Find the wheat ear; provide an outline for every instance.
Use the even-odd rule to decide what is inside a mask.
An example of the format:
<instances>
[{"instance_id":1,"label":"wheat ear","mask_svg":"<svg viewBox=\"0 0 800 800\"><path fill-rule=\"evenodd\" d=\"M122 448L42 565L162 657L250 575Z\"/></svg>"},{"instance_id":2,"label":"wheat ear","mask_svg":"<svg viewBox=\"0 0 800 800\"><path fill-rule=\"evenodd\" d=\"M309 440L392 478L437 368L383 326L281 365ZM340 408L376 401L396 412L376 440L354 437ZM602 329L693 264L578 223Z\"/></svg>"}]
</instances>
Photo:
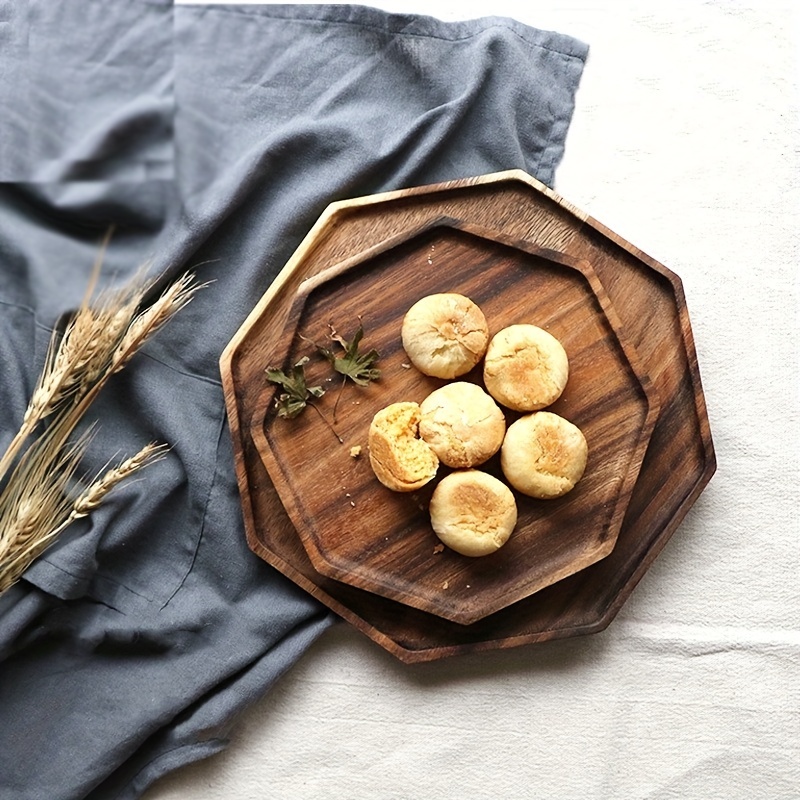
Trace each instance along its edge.
<instances>
[{"instance_id":1,"label":"wheat ear","mask_svg":"<svg viewBox=\"0 0 800 800\"><path fill-rule=\"evenodd\" d=\"M147 465L164 458L169 447L163 444L149 443L133 456L123 461L118 465L108 470L95 480L75 499L69 518L65 521L64 526L77 519L87 516L100 505L108 493L121 482L129 478Z\"/></svg>"},{"instance_id":2,"label":"wheat ear","mask_svg":"<svg viewBox=\"0 0 800 800\"><path fill-rule=\"evenodd\" d=\"M134 354L180 310L190 302L196 292L208 284L196 284L194 274L186 273L170 285L157 300L134 317L121 339L112 357L112 371L116 372L123 368Z\"/></svg>"},{"instance_id":3,"label":"wheat ear","mask_svg":"<svg viewBox=\"0 0 800 800\"><path fill-rule=\"evenodd\" d=\"M87 391L104 373L122 338L131 326L144 295L145 287L140 282L120 291L102 295L90 305L89 293L94 284L99 267L98 261L88 290L81 305L61 335L55 330L51 336L43 368L23 416L22 423L0 460L0 482L29 438L33 435L40 423L60 409L66 402L77 402L83 392Z\"/></svg>"}]
</instances>

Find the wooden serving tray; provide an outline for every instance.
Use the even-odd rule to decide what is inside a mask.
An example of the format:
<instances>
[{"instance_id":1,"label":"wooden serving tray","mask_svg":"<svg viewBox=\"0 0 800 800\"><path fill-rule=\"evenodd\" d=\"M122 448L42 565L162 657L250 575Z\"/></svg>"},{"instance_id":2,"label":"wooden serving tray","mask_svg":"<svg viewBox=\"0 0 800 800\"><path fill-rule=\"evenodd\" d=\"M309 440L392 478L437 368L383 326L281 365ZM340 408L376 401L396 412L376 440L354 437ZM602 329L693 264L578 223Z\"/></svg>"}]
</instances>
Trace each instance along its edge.
<instances>
[{"instance_id":1,"label":"wooden serving tray","mask_svg":"<svg viewBox=\"0 0 800 800\"><path fill-rule=\"evenodd\" d=\"M460 653L527 644L599 631L607 626L715 472L715 458L686 305L679 277L521 171L513 171L331 204L235 336L222 356L221 367L248 543L256 553L404 662L426 661ZM264 371L275 343L274 330L286 328L296 292L305 279L380 247L396 237L410 234L443 216L514 241L557 252L570 259L589 261L596 272L660 400L660 410L612 552L600 561L470 624L461 624L322 574L315 568L270 479L251 432L268 405L271 388L265 386Z\"/></svg>"},{"instance_id":2,"label":"wooden serving tray","mask_svg":"<svg viewBox=\"0 0 800 800\"><path fill-rule=\"evenodd\" d=\"M613 549L657 414L657 400L631 345L625 341L611 304L589 264L463 223L442 219L387 241L372 250L305 280L294 295L285 327L266 326L263 336L268 363L286 369L308 356L305 372L309 385L331 386L314 410L289 421L278 416L273 400L284 390L265 384L261 413L255 413L251 436L316 571L324 575L462 624L471 624L603 559ZM518 520L513 536L501 550L483 558L468 558L440 545L429 522L428 503L436 483L448 470L442 466L435 480L414 494L392 492L378 482L367 458L368 429L374 414L389 403L405 400L418 402L448 381L429 378L410 366L399 337L405 311L424 295L458 290L479 304L490 325L490 334L516 322L543 326L562 343L570 359L570 377L563 395L548 409L579 425L589 443L590 459L583 478L572 492L556 500L541 501L516 493ZM378 348L382 378L365 389L331 380L329 364L315 352L314 343L329 345L330 325L350 336L361 318L366 334L362 345ZM267 304L263 313L274 322L281 319L284 297ZM480 467L504 481L498 456ZM482 385L480 365L464 379ZM326 423L334 419L334 408L339 444ZM350 446L361 446L364 457L353 459ZM507 425L522 415L506 410Z\"/></svg>"}]
</instances>

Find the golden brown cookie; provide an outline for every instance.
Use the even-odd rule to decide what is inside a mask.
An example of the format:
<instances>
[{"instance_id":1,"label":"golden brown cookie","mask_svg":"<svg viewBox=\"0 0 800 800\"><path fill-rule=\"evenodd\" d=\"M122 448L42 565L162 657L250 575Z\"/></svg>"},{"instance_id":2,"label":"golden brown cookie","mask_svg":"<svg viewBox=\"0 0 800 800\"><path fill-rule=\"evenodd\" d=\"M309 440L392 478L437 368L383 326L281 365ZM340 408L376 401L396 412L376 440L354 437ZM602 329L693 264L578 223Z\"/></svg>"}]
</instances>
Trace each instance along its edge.
<instances>
[{"instance_id":1,"label":"golden brown cookie","mask_svg":"<svg viewBox=\"0 0 800 800\"><path fill-rule=\"evenodd\" d=\"M548 499L559 497L572 490L584 473L588 456L588 446L583 433L578 427L557 414L546 411L538 411L520 418L509 426L501 450L501 464L504 475L512 486L522 493L535 498Z\"/></svg>"},{"instance_id":2,"label":"golden brown cookie","mask_svg":"<svg viewBox=\"0 0 800 800\"><path fill-rule=\"evenodd\" d=\"M562 393L567 383L569 371L567 354L559 341L547 331L531 324L516 324L503 329L494 336L488 346L484 363L484 382L489 393L502 405L518 411L531 411L543 408L554 402Z\"/></svg>"},{"instance_id":3,"label":"golden brown cookie","mask_svg":"<svg viewBox=\"0 0 800 800\"><path fill-rule=\"evenodd\" d=\"M411 402L398 402L385 407L376 413L370 425L368 440L370 463L377 478L387 488L400 492L415 491L433 479L438 469L438 458L429 445L419 438L418 432L421 415L419 404Z\"/></svg>"},{"instance_id":4,"label":"golden brown cookie","mask_svg":"<svg viewBox=\"0 0 800 800\"><path fill-rule=\"evenodd\" d=\"M418 301L407 311L402 324L401 334L403 346L412 364L424 374L440 378L450 379L466 374L478 363L485 353L489 337L486 320L480 308L469 298L455 293L442 293L425 296Z\"/></svg>"},{"instance_id":5,"label":"golden brown cookie","mask_svg":"<svg viewBox=\"0 0 800 800\"><path fill-rule=\"evenodd\" d=\"M483 556L495 552L507 542L516 524L517 518L517 508L513 493L503 482L485 472L477 470L463 470L451 473L441 480L434 491L429 507L432 526L439 539L448 547L463 555L473 557Z\"/></svg>"},{"instance_id":6,"label":"golden brown cookie","mask_svg":"<svg viewBox=\"0 0 800 800\"><path fill-rule=\"evenodd\" d=\"M500 449L505 433L505 419L502 411L492 398L480 387L473 383L458 381L444 385L430 394L420 403L421 417L419 428L421 438L429 444L443 464L456 468L469 468L485 462Z\"/></svg>"}]
</instances>

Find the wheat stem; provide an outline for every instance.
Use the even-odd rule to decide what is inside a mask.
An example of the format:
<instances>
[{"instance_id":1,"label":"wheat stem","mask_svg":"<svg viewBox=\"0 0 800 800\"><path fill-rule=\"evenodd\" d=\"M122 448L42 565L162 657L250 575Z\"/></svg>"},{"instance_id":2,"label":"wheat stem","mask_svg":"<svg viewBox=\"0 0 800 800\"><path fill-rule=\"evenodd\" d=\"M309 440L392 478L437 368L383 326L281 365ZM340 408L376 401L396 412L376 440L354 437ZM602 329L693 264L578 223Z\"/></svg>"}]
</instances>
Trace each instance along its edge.
<instances>
[{"instance_id":1,"label":"wheat stem","mask_svg":"<svg viewBox=\"0 0 800 800\"><path fill-rule=\"evenodd\" d=\"M0 499L0 593L14 583L33 559L43 551L54 537L51 533L68 514L72 504L68 496L68 486L88 443L88 433L71 446L65 445L63 425L56 424L34 441L14 469Z\"/></svg>"}]
</instances>

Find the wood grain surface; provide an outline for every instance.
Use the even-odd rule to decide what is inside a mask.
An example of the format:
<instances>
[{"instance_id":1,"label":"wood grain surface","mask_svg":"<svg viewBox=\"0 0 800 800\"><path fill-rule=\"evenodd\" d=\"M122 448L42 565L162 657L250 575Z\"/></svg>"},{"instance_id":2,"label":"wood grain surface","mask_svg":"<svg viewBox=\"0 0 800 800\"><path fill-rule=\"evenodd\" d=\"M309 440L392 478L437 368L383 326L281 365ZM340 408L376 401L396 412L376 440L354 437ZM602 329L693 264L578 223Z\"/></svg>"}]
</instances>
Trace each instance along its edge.
<instances>
[{"instance_id":1,"label":"wood grain surface","mask_svg":"<svg viewBox=\"0 0 800 800\"><path fill-rule=\"evenodd\" d=\"M441 220L390 244L386 249L335 266L301 285L283 330L267 326L263 335L274 347L271 360L284 369L310 355L306 370L310 383L328 387L327 395L314 403L328 421L334 417L340 445L319 414L307 412L291 421L278 417L272 400L281 390L264 393L264 414L256 414L251 433L271 478L317 572L462 624L470 624L604 558L613 548L657 414L655 394L639 366L634 350L614 326L614 312L590 265L460 223ZM426 509L435 485L449 470L441 466L436 480L414 494L391 492L376 480L366 455L369 424L375 412L392 402L420 401L447 381L427 377L409 365L400 340L401 320L410 306L426 294L459 291L477 302L486 315L492 334L509 325L526 322L545 328L563 343L570 359L570 378L564 393L549 409L579 425L587 439L591 456L583 478L572 492L557 500L543 501L515 494L519 517L513 536L499 552L476 560L439 547ZM329 364L316 353L312 341L330 346L330 325L349 339L361 320L366 332L363 348L378 348L382 378L364 389L332 380ZM503 480L498 455L481 468ZM280 315L283 296L264 309L270 320ZM480 365L464 378L482 386ZM353 459L351 446L360 446L365 457ZM507 425L522 415L507 410Z\"/></svg>"},{"instance_id":2,"label":"wood grain surface","mask_svg":"<svg viewBox=\"0 0 800 800\"><path fill-rule=\"evenodd\" d=\"M673 273L521 171L513 171L429 187L420 187L331 205L247 319L222 356L221 368L249 546L259 555L404 662L425 661L466 652L528 644L605 629L714 473L716 464L689 319L680 281ZM444 216L591 264L606 291L622 325L658 395L660 410L613 550L606 558L517 602L466 626L321 574L312 563L270 479L251 434L257 416L263 416L266 402L263 371L276 346L271 331L285 329L301 281L435 221ZM275 313L263 314L268 305Z\"/></svg>"}]
</instances>

